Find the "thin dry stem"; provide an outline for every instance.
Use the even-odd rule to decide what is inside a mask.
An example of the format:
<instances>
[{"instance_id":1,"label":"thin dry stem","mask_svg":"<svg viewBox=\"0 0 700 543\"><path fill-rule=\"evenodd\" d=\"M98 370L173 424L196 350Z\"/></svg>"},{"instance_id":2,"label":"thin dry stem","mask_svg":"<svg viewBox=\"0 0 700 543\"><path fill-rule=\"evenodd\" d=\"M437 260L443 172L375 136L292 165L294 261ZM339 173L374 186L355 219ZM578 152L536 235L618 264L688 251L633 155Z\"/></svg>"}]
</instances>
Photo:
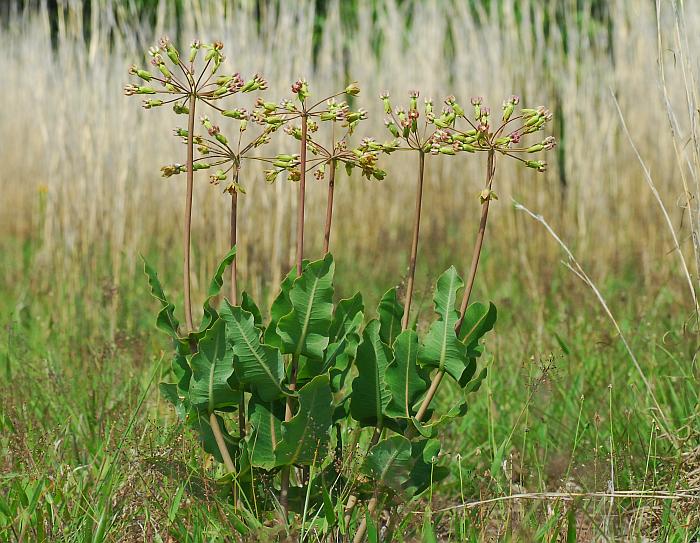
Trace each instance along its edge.
<instances>
[{"instance_id":1,"label":"thin dry stem","mask_svg":"<svg viewBox=\"0 0 700 543\"><path fill-rule=\"evenodd\" d=\"M552 236L568 257L567 267L573 272L591 289L607 315L611 321L646 389L655 407L658 416L654 417L661 427L666 428L666 433L676 448L680 447L677 439L670 430L671 426L655 395L654 391L629 344L618 323L608 306L606 301L597 287L585 272L568 247L561 239L542 216L531 211L520 203L513 201L516 209L524 212L544 226L548 233Z\"/></svg>"}]
</instances>

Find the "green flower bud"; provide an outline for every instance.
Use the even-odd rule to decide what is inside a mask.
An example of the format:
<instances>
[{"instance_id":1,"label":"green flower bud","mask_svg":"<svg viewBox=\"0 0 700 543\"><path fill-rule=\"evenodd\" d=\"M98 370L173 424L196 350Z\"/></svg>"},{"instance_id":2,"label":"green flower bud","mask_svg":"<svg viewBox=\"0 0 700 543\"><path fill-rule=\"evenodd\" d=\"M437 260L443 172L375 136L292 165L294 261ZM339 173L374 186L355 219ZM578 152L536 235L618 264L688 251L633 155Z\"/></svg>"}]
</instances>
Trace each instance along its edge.
<instances>
[{"instance_id":1,"label":"green flower bud","mask_svg":"<svg viewBox=\"0 0 700 543\"><path fill-rule=\"evenodd\" d=\"M189 108L183 104L180 104L177 103L173 104L173 109L174 113L179 114L188 114L189 112Z\"/></svg>"},{"instance_id":2,"label":"green flower bud","mask_svg":"<svg viewBox=\"0 0 700 543\"><path fill-rule=\"evenodd\" d=\"M508 102L504 104L503 110L503 114L502 118L503 122L508 122L512 115L514 110L514 106L512 102Z\"/></svg>"},{"instance_id":3,"label":"green flower bud","mask_svg":"<svg viewBox=\"0 0 700 543\"><path fill-rule=\"evenodd\" d=\"M477 148L472 145L468 143L463 143L461 147L463 151L473 153L478 150L477 149Z\"/></svg>"},{"instance_id":4,"label":"green flower bud","mask_svg":"<svg viewBox=\"0 0 700 543\"><path fill-rule=\"evenodd\" d=\"M241 109L236 109L232 110L225 110L221 112L223 116L235 119L242 119L244 116Z\"/></svg>"},{"instance_id":5,"label":"green flower bud","mask_svg":"<svg viewBox=\"0 0 700 543\"><path fill-rule=\"evenodd\" d=\"M372 176L377 180L383 180L386 176L386 171L380 169L376 169L372 171Z\"/></svg>"},{"instance_id":6,"label":"green flower bud","mask_svg":"<svg viewBox=\"0 0 700 543\"><path fill-rule=\"evenodd\" d=\"M193 170L195 171L208 169L212 166L210 164L206 163L197 163L193 164Z\"/></svg>"},{"instance_id":7,"label":"green flower bud","mask_svg":"<svg viewBox=\"0 0 700 543\"><path fill-rule=\"evenodd\" d=\"M542 143L538 143L527 148L526 152L530 153L534 153L542 151L544 149L544 145Z\"/></svg>"},{"instance_id":8,"label":"green flower bud","mask_svg":"<svg viewBox=\"0 0 700 543\"><path fill-rule=\"evenodd\" d=\"M526 162L526 166L530 168L535 169L540 172L544 172L546 169L546 162L542 161L538 161L530 160Z\"/></svg>"},{"instance_id":9,"label":"green flower bud","mask_svg":"<svg viewBox=\"0 0 700 543\"><path fill-rule=\"evenodd\" d=\"M156 90L151 87L143 86L139 86L136 90L136 94L156 94Z\"/></svg>"},{"instance_id":10,"label":"green flower bud","mask_svg":"<svg viewBox=\"0 0 700 543\"><path fill-rule=\"evenodd\" d=\"M360 93L360 89L359 85L355 82L354 82L350 84L345 88L345 93L351 96L356 96Z\"/></svg>"},{"instance_id":11,"label":"green flower bud","mask_svg":"<svg viewBox=\"0 0 700 543\"><path fill-rule=\"evenodd\" d=\"M229 90L228 86L224 85L216 89L213 93L214 97L219 97L227 93Z\"/></svg>"},{"instance_id":12,"label":"green flower bud","mask_svg":"<svg viewBox=\"0 0 700 543\"><path fill-rule=\"evenodd\" d=\"M505 137L502 137L495 140L494 144L497 146L507 146L511 141L510 135Z\"/></svg>"},{"instance_id":13,"label":"green flower bud","mask_svg":"<svg viewBox=\"0 0 700 543\"><path fill-rule=\"evenodd\" d=\"M329 112L323 112L325 113L321 113L320 117L321 121L332 121L336 120L337 117L335 113Z\"/></svg>"},{"instance_id":14,"label":"green flower bud","mask_svg":"<svg viewBox=\"0 0 700 543\"><path fill-rule=\"evenodd\" d=\"M280 125L284 123L284 119L282 117L278 116L270 116L265 119L265 122L269 125Z\"/></svg>"},{"instance_id":15,"label":"green flower bud","mask_svg":"<svg viewBox=\"0 0 700 543\"><path fill-rule=\"evenodd\" d=\"M248 123L247 119L243 119L240 123L240 129L239 127L240 132L243 132L247 129L247 125Z\"/></svg>"},{"instance_id":16,"label":"green flower bud","mask_svg":"<svg viewBox=\"0 0 700 543\"><path fill-rule=\"evenodd\" d=\"M148 100L144 102L144 108L146 109L150 109L156 107L162 106L164 102L160 99L151 99L153 100Z\"/></svg>"},{"instance_id":17,"label":"green flower bud","mask_svg":"<svg viewBox=\"0 0 700 543\"><path fill-rule=\"evenodd\" d=\"M196 40L191 44L190 51L189 62L193 64L195 60L201 46L200 41Z\"/></svg>"},{"instance_id":18,"label":"green flower bud","mask_svg":"<svg viewBox=\"0 0 700 543\"><path fill-rule=\"evenodd\" d=\"M175 129L175 135L179 137L187 138L188 136L188 131L182 128L179 128Z\"/></svg>"},{"instance_id":19,"label":"green flower bud","mask_svg":"<svg viewBox=\"0 0 700 543\"><path fill-rule=\"evenodd\" d=\"M456 154L454 148L450 146L443 146L439 148L439 153L449 155L454 155Z\"/></svg>"},{"instance_id":20,"label":"green flower bud","mask_svg":"<svg viewBox=\"0 0 700 543\"><path fill-rule=\"evenodd\" d=\"M145 70L141 69L137 69L136 71L136 75L145 81L150 81L153 77L151 73Z\"/></svg>"},{"instance_id":21,"label":"green flower bud","mask_svg":"<svg viewBox=\"0 0 700 543\"><path fill-rule=\"evenodd\" d=\"M179 64L179 53L176 48L171 44L173 43L168 43L167 48L166 47L167 54L171 61L175 64Z\"/></svg>"},{"instance_id":22,"label":"green flower bud","mask_svg":"<svg viewBox=\"0 0 700 543\"><path fill-rule=\"evenodd\" d=\"M228 140L227 139L223 134L219 133L218 133L214 135L216 136L215 137L218 141L224 145L226 145L228 144Z\"/></svg>"},{"instance_id":23,"label":"green flower bud","mask_svg":"<svg viewBox=\"0 0 700 543\"><path fill-rule=\"evenodd\" d=\"M165 64L159 64L158 67L160 71L167 80L169 80L173 77L170 71Z\"/></svg>"}]
</instances>

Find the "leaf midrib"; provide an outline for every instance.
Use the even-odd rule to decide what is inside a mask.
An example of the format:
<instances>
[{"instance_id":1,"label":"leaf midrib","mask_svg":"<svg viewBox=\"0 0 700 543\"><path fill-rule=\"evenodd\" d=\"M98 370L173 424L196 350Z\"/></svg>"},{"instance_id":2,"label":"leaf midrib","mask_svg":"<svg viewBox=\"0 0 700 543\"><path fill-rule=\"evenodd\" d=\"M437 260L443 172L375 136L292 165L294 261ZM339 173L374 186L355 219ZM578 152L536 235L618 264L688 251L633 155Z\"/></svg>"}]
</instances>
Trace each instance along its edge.
<instances>
[{"instance_id":1,"label":"leaf midrib","mask_svg":"<svg viewBox=\"0 0 700 543\"><path fill-rule=\"evenodd\" d=\"M234 315L233 321L248 349L253 355L258 364L268 376L272 383L274 383L276 389L283 393L282 388L276 380L269 368L264 362L263 358L257 351L263 347L258 342L258 349L253 347L253 343L246 336L239 322Z\"/></svg>"}]
</instances>

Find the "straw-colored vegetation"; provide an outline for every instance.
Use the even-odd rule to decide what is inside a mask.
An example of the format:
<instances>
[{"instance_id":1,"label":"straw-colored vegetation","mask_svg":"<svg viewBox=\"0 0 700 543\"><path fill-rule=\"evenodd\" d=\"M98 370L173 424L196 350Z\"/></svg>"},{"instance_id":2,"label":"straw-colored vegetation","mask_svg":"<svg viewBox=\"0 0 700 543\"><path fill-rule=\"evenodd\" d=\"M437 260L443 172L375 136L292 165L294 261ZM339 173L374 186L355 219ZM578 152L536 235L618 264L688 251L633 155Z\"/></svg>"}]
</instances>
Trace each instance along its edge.
<instances>
[{"instance_id":1,"label":"straw-colored vegetation","mask_svg":"<svg viewBox=\"0 0 700 543\"><path fill-rule=\"evenodd\" d=\"M129 68L162 33L181 41L221 39L226 45L227 71L261 72L270 83L270 96L288 96L290 83L304 75L321 97L357 79L370 119L358 130L378 135L383 129L382 90L398 96L415 87L438 103L449 93L466 103L476 94L495 105L514 92L528 104L548 104L559 145L549 157L546 175L499 163L483 264L474 292L499 306L499 323L488 343L489 377L464 420L450 427L443 449L451 475L423 500L406 505L405 540L430 536L421 513L431 501L436 536L457 540L542 540L638 537L689 542L698 531L700 471L697 377L698 321L700 142L697 138L700 4L675 0L611 2L602 21L574 3L505 0L490 13L457 1L361 2L350 18L333 2L321 19L310 2L231 3L184 1L178 30L170 2L161 2L154 23L138 24L128 8L95 9L83 20L77 2L61 12L54 30L45 10L14 15L0 26L0 304L2 381L0 391L0 541L204 540L234 536L230 504L216 498L215 470L179 426L152 386L168 368L159 355L163 345L152 332L152 306L143 302L146 286L138 253L157 263L169 291L180 294L183 177L160 179L160 166L181 159L182 145L171 135L173 116L141 111L121 95ZM414 166L394 154L385 160L386 180L340 179L335 200L345 211L334 217L334 253L345 296L361 286L371 308L385 288L405 277L411 225L413 190L396 190L413 182ZM449 264L467 268L478 217L485 162L460 157L427 160L422 242L413 306L426 318L432 313L432 279ZM240 196L239 281L258 300L268 299L294 261L295 186L283 180L267 186L261 170L244 181L249 193ZM218 258L228 250L228 202L202 173L195 178L193 298L202 299ZM322 252L325 186L308 179L306 238L309 255ZM552 232L511 203L513 199L544 217ZM556 232L578 261L571 261L551 233Z\"/></svg>"}]
</instances>

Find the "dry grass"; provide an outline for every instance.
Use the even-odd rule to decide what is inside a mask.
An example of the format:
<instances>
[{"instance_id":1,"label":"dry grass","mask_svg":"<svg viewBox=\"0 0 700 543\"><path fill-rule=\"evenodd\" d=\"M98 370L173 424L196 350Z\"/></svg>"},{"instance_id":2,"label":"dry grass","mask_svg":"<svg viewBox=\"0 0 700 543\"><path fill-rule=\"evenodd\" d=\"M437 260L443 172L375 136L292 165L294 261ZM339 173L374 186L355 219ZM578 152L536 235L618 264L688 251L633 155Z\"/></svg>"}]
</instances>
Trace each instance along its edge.
<instances>
[{"instance_id":1,"label":"dry grass","mask_svg":"<svg viewBox=\"0 0 700 543\"><path fill-rule=\"evenodd\" d=\"M259 69L273 84L269 96L286 97L290 80L305 74L318 94L337 88L351 78L361 82L361 103L372 115L367 129L384 139L378 92L386 88L399 97L412 87L438 100L450 92L466 103L471 95L483 94L495 109L506 95L518 92L526 104L548 104L564 122L563 151L544 177L503 164L498 166L496 189L502 199L495 209L491 232L494 251L516 246L528 274L547 277L557 251L536 226L517 216L508 204L511 196L545 215L599 275L632 264L647 282L668 268L678 278L673 242L624 133L610 91L614 91L638 149L648 165L691 264L694 260L679 161L684 165L691 204L696 208L693 145L687 145L691 119L695 125L697 112L688 108L683 77L694 76L700 35L676 30L670 2L662 11L661 28L666 88L679 125L676 156L657 68L657 28L654 5L630 0L611 6L613 25L609 28L566 11L566 37L553 24L547 37L543 22L557 3L532 2L519 26L513 16L517 0L505 0L502 18L495 13L474 13L456 1L382 2L374 20L369 9L359 9L357 29L339 20L339 9L330 8L315 63L312 59L313 2L280 2L279 10L263 12L258 28L248 2L234 2L225 13L218 2L185 1L183 40L221 38L226 44L229 66L248 74ZM135 28L127 11L92 10L90 41L83 41L83 25L73 9L59 23L57 47L52 51L48 18L45 13L16 17L0 34L3 104L0 113L0 152L3 205L0 211L1 239L41 238L44 249L31 274L41 283L60 278L71 291L76 264L94 272L107 257L112 271L100 287L110 289L137 270L136 252L178 247L179 233L171 227L183 204L184 181L159 179L159 165L179 159L183 151L170 134L176 120L165 111L143 112L121 94L128 65L139 58L144 46L163 32L173 35L173 9L163 1L155 29ZM388 244L403 251L410 220L412 191L395 190L407 182L412 166L393 159L386 164L391 176L383 183L340 179L335 244L366 263ZM268 187L256 171L246 177L249 192L242 204L242 281L257 295L292 262L294 191L285 181ZM423 252L435 262L468 251L461 240L476 227L482 164L470 157L453 160L429 159ZM226 245L226 199L201 176L195 194L201 213L195 217L195 255L200 283ZM312 186L308 203L310 252L320 249L323 189ZM397 279L403 272L404 254L388 255L382 274ZM687 3L683 17L686 29L700 25L700 4ZM454 37L455 47L449 55L448 34ZM694 53L683 61L682 51Z\"/></svg>"}]
</instances>

